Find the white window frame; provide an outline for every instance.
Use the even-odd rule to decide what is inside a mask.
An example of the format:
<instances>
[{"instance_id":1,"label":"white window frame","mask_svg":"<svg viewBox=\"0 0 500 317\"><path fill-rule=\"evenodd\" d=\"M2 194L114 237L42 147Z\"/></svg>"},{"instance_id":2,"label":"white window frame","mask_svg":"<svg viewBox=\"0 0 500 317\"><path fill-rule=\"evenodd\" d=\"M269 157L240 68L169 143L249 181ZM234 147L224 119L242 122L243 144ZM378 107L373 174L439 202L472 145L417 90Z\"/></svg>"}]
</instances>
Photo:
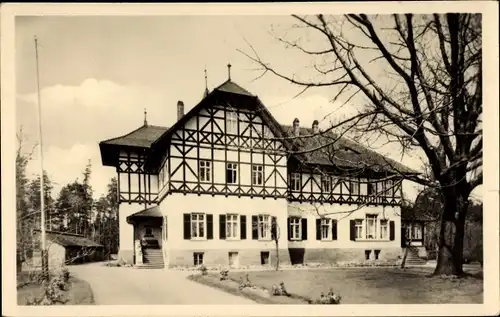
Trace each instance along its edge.
<instances>
[{"instance_id":1,"label":"white window frame","mask_svg":"<svg viewBox=\"0 0 500 317\"><path fill-rule=\"evenodd\" d=\"M256 164L252 164L252 185L258 186L262 186L264 181L263 166L264 165ZM260 183L259 181L260 179Z\"/></svg>"},{"instance_id":2,"label":"white window frame","mask_svg":"<svg viewBox=\"0 0 500 317\"><path fill-rule=\"evenodd\" d=\"M355 236L356 240L360 240L364 239L364 234L363 236L364 230L364 220L362 219L355 219Z\"/></svg>"},{"instance_id":3,"label":"white window frame","mask_svg":"<svg viewBox=\"0 0 500 317\"><path fill-rule=\"evenodd\" d=\"M272 238L271 236L272 218L270 215L262 214L263 215L258 215L258 240L271 240Z\"/></svg>"},{"instance_id":4,"label":"white window frame","mask_svg":"<svg viewBox=\"0 0 500 317\"><path fill-rule=\"evenodd\" d=\"M365 218L366 226L366 235L365 239L368 240L376 240L377 238L377 231L378 215L374 214L366 214ZM371 236L370 238L369 233L370 223L373 223L373 231Z\"/></svg>"},{"instance_id":5,"label":"white window frame","mask_svg":"<svg viewBox=\"0 0 500 317\"><path fill-rule=\"evenodd\" d=\"M226 167L226 184L230 184L235 185L233 184L238 184L238 168L239 168L237 163L229 162L227 162ZM232 179L233 177L233 182L229 182L228 179L228 172L231 171Z\"/></svg>"},{"instance_id":6,"label":"white window frame","mask_svg":"<svg viewBox=\"0 0 500 317\"><path fill-rule=\"evenodd\" d=\"M299 217L290 217L290 227L291 232L290 239L293 240L300 240L302 239L301 234L301 218Z\"/></svg>"},{"instance_id":7,"label":"white window frame","mask_svg":"<svg viewBox=\"0 0 500 317\"><path fill-rule=\"evenodd\" d=\"M330 218L321 218L320 228L321 232L321 240L332 240L332 219ZM326 232L326 236L325 234Z\"/></svg>"},{"instance_id":8,"label":"white window frame","mask_svg":"<svg viewBox=\"0 0 500 317\"><path fill-rule=\"evenodd\" d=\"M227 128L226 134L237 134L238 132L238 118L237 114L233 111L229 111L228 113L227 111L227 119L226 130Z\"/></svg>"},{"instance_id":9,"label":"white window frame","mask_svg":"<svg viewBox=\"0 0 500 317\"><path fill-rule=\"evenodd\" d=\"M202 213L191 213L191 239L194 240L205 240L207 235L206 234L206 229L207 223L206 214ZM201 235L200 233L200 227L203 231Z\"/></svg>"},{"instance_id":10,"label":"white window frame","mask_svg":"<svg viewBox=\"0 0 500 317\"><path fill-rule=\"evenodd\" d=\"M198 167L199 178L200 182L211 182L211 171L212 165L210 160L199 160ZM202 175L204 175L204 178L202 178ZM202 173L202 169L203 171L205 173Z\"/></svg>"},{"instance_id":11,"label":"white window frame","mask_svg":"<svg viewBox=\"0 0 500 317\"><path fill-rule=\"evenodd\" d=\"M238 214L226 214L226 229L225 227L226 235L226 239L231 240L236 240L240 239L240 234L239 230L240 226L240 218Z\"/></svg>"},{"instance_id":12,"label":"white window frame","mask_svg":"<svg viewBox=\"0 0 500 317\"><path fill-rule=\"evenodd\" d=\"M387 219L380 219L380 239L383 240L389 240L389 220Z\"/></svg>"},{"instance_id":13,"label":"white window frame","mask_svg":"<svg viewBox=\"0 0 500 317\"><path fill-rule=\"evenodd\" d=\"M204 252L193 252L193 257L194 265L196 266L200 266L204 264ZM200 262L201 259L201 264Z\"/></svg>"},{"instance_id":14,"label":"white window frame","mask_svg":"<svg viewBox=\"0 0 500 317\"><path fill-rule=\"evenodd\" d=\"M290 185L291 190L294 191L300 191L301 189L301 174L299 173L291 173L290 180L291 184Z\"/></svg>"},{"instance_id":15,"label":"white window frame","mask_svg":"<svg viewBox=\"0 0 500 317\"><path fill-rule=\"evenodd\" d=\"M423 226L419 223L414 223L416 224L412 224L412 239L415 240L420 240L422 239L423 231Z\"/></svg>"},{"instance_id":16,"label":"white window frame","mask_svg":"<svg viewBox=\"0 0 500 317\"><path fill-rule=\"evenodd\" d=\"M331 177L327 175L322 175L321 178L321 191L323 192L330 193L332 190L332 184ZM324 185L327 184L327 186ZM329 188L324 188L327 187Z\"/></svg>"},{"instance_id":17,"label":"white window frame","mask_svg":"<svg viewBox=\"0 0 500 317\"><path fill-rule=\"evenodd\" d=\"M376 196L377 192L376 194L376 187L374 183L372 182L367 182L366 185L367 186L367 190L366 195L375 196ZM370 189L371 187L371 191L370 193Z\"/></svg>"}]
</instances>

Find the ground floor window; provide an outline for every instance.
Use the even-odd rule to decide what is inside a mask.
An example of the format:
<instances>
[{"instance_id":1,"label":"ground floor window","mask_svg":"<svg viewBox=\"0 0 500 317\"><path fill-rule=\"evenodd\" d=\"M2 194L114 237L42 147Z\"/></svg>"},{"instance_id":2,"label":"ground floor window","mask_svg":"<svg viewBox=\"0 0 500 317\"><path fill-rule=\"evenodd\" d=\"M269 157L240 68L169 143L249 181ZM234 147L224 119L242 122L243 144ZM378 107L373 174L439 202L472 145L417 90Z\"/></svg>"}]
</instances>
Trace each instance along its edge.
<instances>
[{"instance_id":1,"label":"ground floor window","mask_svg":"<svg viewBox=\"0 0 500 317\"><path fill-rule=\"evenodd\" d=\"M238 252L229 252L229 265L232 267L237 267L239 261Z\"/></svg>"},{"instance_id":2,"label":"ground floor window","mask_svg":"<svg viewBox=\"0 0 500 317\"><path fill-rule=\"evenodd\" d=\"M271 239L271 216L267 215L259 215L258 218L258 239L261 240L267 240Z\"/></svg>"},{"instance_id":3,"label":"ground floor window","mask_svg":"<svg viewBox=\"0 0 500 317\"><path fill-rule=\"evenodd\" d=\"M355 222L355 238L358 239L363 239L363 220L361 219L356 219Z\"/></svg>"},{"instance_id":4,"label":"ground floor window","mask_svg":"<svg viewBox=\"0 0 500 317\"><path fill-rule=\"evenodd\" d=\"M291 240L300 240L301 238L301 218L297 217L291 217L290 220Z\"/></svg>"},{"instance_id":5,"label":"ground floor window","mask_svg":"<svg viewBox=\"0 0 500 317\"><path fill-rule=\"evenodd\" d=\"M203 257L204 253L200 252L194 252L193 255L194 265L197 266L202 265L203 263Z\"/></svg>"},{"instance_id":6,"label":"ground floor window","mask_svg":"<svg viewBox=\"0 0 500 317\"><path fill-rule=\"evenodd\" d=\"M330 239L331 227L331 219L329 218L322 218L321 221L321 239L324 240L328 240Z\"/></svg>"},{"instance_id":7,"label":"ground floor window","mask_svg":"<svg viewBox=\"0 0 500 317\"><path fill-rule=\"evenodd\" d=\"M388 233L388 220L384 219L383 219L381 220L380 221L380 239L382 239L384 240L389 238Z\"/></svg>"},{"instance_id":8,"label":"ground floor window","mask_svg":"<svg viewBox=\"0 0 500 317\"><path fill-rule=\"evenodd\" d=\"M261 252L261 264L264 265L268 265L270 262L270 256L269 252Z\"/></svg>"}]
</instances>

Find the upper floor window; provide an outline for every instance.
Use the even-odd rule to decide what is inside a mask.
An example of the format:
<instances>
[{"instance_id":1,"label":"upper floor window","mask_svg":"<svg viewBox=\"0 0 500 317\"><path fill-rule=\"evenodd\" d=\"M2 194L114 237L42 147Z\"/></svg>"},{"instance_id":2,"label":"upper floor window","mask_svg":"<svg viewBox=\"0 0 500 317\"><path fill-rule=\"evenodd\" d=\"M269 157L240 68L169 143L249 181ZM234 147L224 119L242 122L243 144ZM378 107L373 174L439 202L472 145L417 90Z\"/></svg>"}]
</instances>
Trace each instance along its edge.
<instances>
[{"instance_id":1,"label":"upper floor window","mask_svg":"<svg viewBox=\"0 0 500 317\"><path fill-rule=\"evenodd\" d=\"M227 118L226 129L226 133L231 134L237 134L238 121L238 117L236 112L230 111L231 112L227 112Z\"/></svg>"},{"instance_id":2,"label":"upper floor window","mask_svg":"<svg viewBox=\"0 0 500 317\"><path fill-rule=\"evenodd\" d=\"M368 182L367 185L367 195L374 195L376 194L375 187L373 183Z\"/></svg>"},{"instance_id":3,"label":"upper floor window","mask_svg":"<svg viewBox=\"0 0 500 317\"><path fill-rule=\"evenodd\" d=\"M391 179L390 179L386 181L387 185L386 186L386 194L384 195L392 197L394 194L394 181Z\"/></svg>"},{"instance_id":4,"label":"upper floor window","mask_svg":"<svg viewBox=\"0 0 500 317\"><path fill-rule=\"evenodd\" d=\"M290 183L291 190L300 190L301 188L301 175L298 173L292 173L291 176L291 185Z\"/></svg>"},{"instance_id":5,"label":"upper floor window","mask_svg":"<svg viewBox=\"0 0 500 317\"><path fill-rule=\"evenodd\" d=\"M226 183L229 184L236 184L237 182L237 177L238 165L235 163L227 163L226 176Z\"/></svg>"},{"instance_id":6,"label":"upper floor window","mask_svg":"<svg viewBox=\"0 0 500 317\"><path fill-rule=\"evenodd\" d=\"M350 184L350 191L351 195L359 195L360 191L360 183L356 181L351 181Z\"/></svg>"},{"instance_id":7,"label":"upper floor window","mask_svg":"<svg viewBox=\"0 0 500 317\"><path fill-rule=\"evenodd\" d=\"M263 166L261 165L252 165L252 184L255 185L263 185Z\"/></svg>"},{"instance_id":8,"label":"upper floor window","mask_svg":"<svg viewBox=\"0 0 500 317\"><path fill-rule=\"evenodd\" d=\"M322 191L325 192L329 193L331 190L331 178L327 175L322 175L321 183Z\"/></svg>"},{"instance_id":9,"label":"upper floor window","mask_svg":"<svg viewBox=\"0 0 500 317\"><path fill-rule=\"evenodd\" d=\"M370 214L366 215L366 239L376 239L376 231L377 215L368 215Z\"/></svg>"},{"instance_id":10,"label":"upper floor window","mask_svg":"<svg viewBox=\"0 0 500 317\"><path fill-rule=\"evenodd\" d=\"M191 215L191 237L194 238L205 238L205 214L194 213L192 214Z\"/></svg>"},{"instance_id":11,"label":"upper floor window","mask_svg":"<svg viewBox=\"0 0 500 317\"><path fill-rule=\"evenodd\" d=\"M199 180L202 182L210 182L211 180L211 161L201 160L199 162Z\"/></svg>"}]
</instances>

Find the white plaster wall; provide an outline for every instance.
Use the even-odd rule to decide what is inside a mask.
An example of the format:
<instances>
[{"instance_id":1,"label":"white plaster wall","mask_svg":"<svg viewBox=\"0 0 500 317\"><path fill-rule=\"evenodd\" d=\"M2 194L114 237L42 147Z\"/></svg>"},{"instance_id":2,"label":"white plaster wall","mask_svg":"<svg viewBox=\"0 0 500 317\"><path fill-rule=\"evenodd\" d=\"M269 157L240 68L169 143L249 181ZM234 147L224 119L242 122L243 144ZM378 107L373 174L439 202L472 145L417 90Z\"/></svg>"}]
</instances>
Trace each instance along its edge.
<instances>
[{"instance_id":1,"label":"white plaster wall","mask_svg":"<svg viewBox=\"0 0 500 317\"><path fill-rule=\"evenodd\" d=\"M285 199L269 199L242 197L240 198L232 196L231 197L203 195L199 196L192 195L172 194L160 203L160 208L163 214L167 216L168 230L167 248L172 249L188 249L186 250L199 249L207 250L214 249L227 249L233 246L238 249L267 248L275 248L274 241L266 241L252 240L252 227L251 220L252 215L265 214L277 217L278 225L282 231L279 242L281 248L286 247L287 239L286 229L287 223L286 217L287 207L287 203ZM213 215L213 240L184 240L183 227L183 213L199 212ZM247 234L245 240L219 240L219 215L228 213L246 215L247 227Z\"/></svg>"},{"instance_id":2,"label":"white plaster wall","mask_svg":"<svg viewBox=\"0 0 500 317\"><path fill-rule=\"evenodd\" d=\"M359 207L355 204L350 205L344 204L321 204L299 203L293 202L288 204L288 214L300 216L307 218L308 234L308 241L289 242L289 247L324 248L397 248L401 247L401 234L400 207L365 206L358 210L352 211ZM379 222L381 217L394 222L395 226L395 240L389 241L389 223L388 226L388 240L366 240L358 239L355 241L350 241L350 220L359 219L364 219L366 214L377 214ZM337 220L337 240L329 241L316 240L316 218L318 218L318 211L320 215L329 214L327 217ZM377 223L377 235L379 235L379 227Z\"/></svg>"},{"instance_id":3,"label":"white plaster wall","mask_svg":"<svg viewBox=\"0 0 500 317\"><path fill-rule=\"evenodd\" d=\"M126 218L132 214L142 210L146 207L142 204L133 203L131 204L125 203L121 203L119 206L119 250L133 250L134 246L134 238L133 225L126 222Z\"/></svg>"}]
</instances>

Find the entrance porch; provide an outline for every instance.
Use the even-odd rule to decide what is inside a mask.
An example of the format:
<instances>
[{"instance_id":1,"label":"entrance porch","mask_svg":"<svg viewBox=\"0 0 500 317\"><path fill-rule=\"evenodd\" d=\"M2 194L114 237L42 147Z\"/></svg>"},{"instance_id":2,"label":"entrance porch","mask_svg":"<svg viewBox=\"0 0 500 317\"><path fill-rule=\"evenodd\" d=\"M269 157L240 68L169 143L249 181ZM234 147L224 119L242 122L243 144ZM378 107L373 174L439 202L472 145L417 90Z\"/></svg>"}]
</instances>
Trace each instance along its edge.
<instances>
[{"instance_id":1,"label":"entrance porch","mask_svg":"<svg viewBox=\"0 0 500 317\"><path fill-rule=\"evenodd\" d=\"M154 206L135 213L127 217L127 222L133 226L133 243L134 247L133 262L135 266L147 268L164 268L164 249L163 247L166 241L163 234L166 223L165 218L162 214L158 206Z\"/></svg>"}]
</instances>

